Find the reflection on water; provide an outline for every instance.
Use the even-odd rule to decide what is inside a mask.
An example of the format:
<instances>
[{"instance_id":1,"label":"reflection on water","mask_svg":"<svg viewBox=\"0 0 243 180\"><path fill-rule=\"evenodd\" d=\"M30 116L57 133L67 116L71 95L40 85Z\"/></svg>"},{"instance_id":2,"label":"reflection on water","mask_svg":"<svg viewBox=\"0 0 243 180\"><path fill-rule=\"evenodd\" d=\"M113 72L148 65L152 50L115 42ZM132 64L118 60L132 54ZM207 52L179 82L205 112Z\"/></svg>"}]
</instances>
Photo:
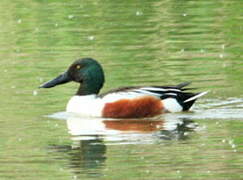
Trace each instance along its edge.
<instances>
[{"instance_id":1,"label":"reflection on water","mask_svg":"<svg viewBox=\"0 0 243 180\"><path fill-rule=\"evenodd\" d=\"M110 119L87 117L82 117L76 114L62 112L56 113L48 117L66 119L68 131L72 135L72 139L75 140L101 139L103 139L106 141L122 143L151 143L158 139L171 140L175 139L180 140L186 138L187 132L191 131L197 128L197 124L188 118L180 118L179 116L163 115L152 118L144 119Z\"/></svg>"},{"instance_id":2,"label":"reflection on water","mask_svg":"<svg viewBox=\"0 0 243 180\"><path fill-rule=\"evenodd\" d=\"M49 145L49 150L54 153L59 157L67 157L69 164L67 165L77 176L80 174L86 174L89 176L102 176L101 172L105 167L107 156L107 146L110 145L133 144L141 144L162 143L166 140L185 140L190 137L188 133L193 131L199 126L191 120L186 118L170 119L166 119L166 116L157 117L153 119L109 119L80 117L73 114L60 113L53 116L60 116L67 118L67 125L69 133L72 135L72 145Z\"/></svg>"},{"instance_id":3,"label":"reflection on water","mask_svg":"<svg viewBox=\"0 0 243 180\"><path fill-rule=\"evenodd\" d=\"M68 167L76 174L84 173L88 174L92 176L98 176L100 175L99 170L104 165L106 158L106 145L102 142L104 141L98 138L95 139L75 141L74 141L72 145L49 145L49 151L58 155L58 157L65 157L67 158L69 163L67 166Z\"/></svg>"}]
</instances>

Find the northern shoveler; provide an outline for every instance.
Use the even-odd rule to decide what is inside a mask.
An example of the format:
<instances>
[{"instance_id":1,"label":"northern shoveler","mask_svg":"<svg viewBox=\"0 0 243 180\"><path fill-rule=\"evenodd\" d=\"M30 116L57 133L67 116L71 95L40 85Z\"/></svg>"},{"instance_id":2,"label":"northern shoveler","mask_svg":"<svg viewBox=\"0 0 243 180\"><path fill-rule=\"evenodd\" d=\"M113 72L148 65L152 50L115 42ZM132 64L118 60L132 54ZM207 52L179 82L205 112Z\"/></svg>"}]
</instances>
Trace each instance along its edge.
<instances>
[{"instance_id":1,"label":"northern shoveler","mask_svg":"<svg viewBox=\"0 0 243 180\"><path fill-rule=\"evenodd\" d=\"M188 111L196 100L208 92L195 93L185 92L191 88L184 88L190 83L186 82L175 86L145 86L127 87L116 89L99 95L99 92L103 85L105 80L103 70L100 64L95 60L91 58L84 58L75 61L69 68L68 70L54 79L43 84L39 88L49 88L72 81L73 81L81 84L75 96L70 99L65 110L68 112L72 112L87 116L117 118L135 118L150 117L169 112L173 112Z\"/></svg>"}]
</instances>

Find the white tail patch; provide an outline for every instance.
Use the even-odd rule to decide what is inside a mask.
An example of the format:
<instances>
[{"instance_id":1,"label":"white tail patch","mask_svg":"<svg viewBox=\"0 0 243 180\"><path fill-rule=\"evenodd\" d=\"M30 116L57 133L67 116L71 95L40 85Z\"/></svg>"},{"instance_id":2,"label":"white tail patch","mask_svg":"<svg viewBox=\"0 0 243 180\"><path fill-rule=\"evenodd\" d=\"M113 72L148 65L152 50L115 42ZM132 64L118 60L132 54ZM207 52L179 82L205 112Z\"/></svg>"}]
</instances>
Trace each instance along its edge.
<instances>
[{"instance_id":1,"label":"white tail patch","mask_svg":"<svg viewBox=\"0 0 243 180\"><path fill-rule=\"evenodd\" d=\"M202 96L206 95L209 91L205 91L205 92L200 93L184 101L184 103L197 99Z\"/></svg>"},{"instance_id":2,"label":"white tail patch","mask_svg":"<svg viewBox=\"0 0 243 180\"><path fill-rule=\"evenodd\" d=\"M162 102L166 110L170 112L179 112L183 110L182 106L178 103L176 99L172 98L167 98L163 100L162 101Z\"/></svg>"}]
</instances>

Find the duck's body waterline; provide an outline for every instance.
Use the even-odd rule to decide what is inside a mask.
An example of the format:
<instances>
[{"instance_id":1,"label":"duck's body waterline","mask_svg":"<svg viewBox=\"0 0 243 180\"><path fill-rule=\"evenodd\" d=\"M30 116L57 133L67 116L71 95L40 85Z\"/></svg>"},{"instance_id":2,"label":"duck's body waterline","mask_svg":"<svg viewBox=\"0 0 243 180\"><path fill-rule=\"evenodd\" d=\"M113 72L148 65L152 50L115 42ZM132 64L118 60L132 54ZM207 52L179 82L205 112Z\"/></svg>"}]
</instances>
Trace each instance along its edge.
<instances>
[{"instance_id":1,"label":"duck's body waterline","mask_svg":"<svg viewBox=\"0 0 243 180\"><path fill-rule=\"evenodd\" d=\"M162 101L158 98L144 95L141 94L140 96L135 94L132 97L131 92L127 97L125 92L122 96L122 93L118 94L109 94L103 97L100 97L94 94L92 95L80 96L76 95L71 98L68 103L66 107L66 111L68 112L80 114L83 116L98 117L115 117L119 118L134 117L149 117L161 114L167 112L178 112L182 111L182 108L176 100L172 98L168 98Z\"/></svg>"},{"instance_id":2,"label":"duck's body waterline","mask_svg":"<svg viewBox=\"0 0 243 180\"><path fill-rule=\"evenodd\" d=\"M41 86L43 88L49 88L72 81L80 83L80 87L76 95L71 98L68 103L66 109L67 112L74 112L86 116L116 118L131 118L150 117L167 112L175 112L186 111L190 109L196 99L206 94L208 92L198 93L185 92L189 89L185 88L189 83L182 83L176 86L157 86L135 87L128 87L110 91L110 92L100 95L98 94L104 83L104 74L102 68L98 62L90 58L85 58L76 61L71 65L67 71L53 80L49 81Z\"/></svg>"}]
</instances>

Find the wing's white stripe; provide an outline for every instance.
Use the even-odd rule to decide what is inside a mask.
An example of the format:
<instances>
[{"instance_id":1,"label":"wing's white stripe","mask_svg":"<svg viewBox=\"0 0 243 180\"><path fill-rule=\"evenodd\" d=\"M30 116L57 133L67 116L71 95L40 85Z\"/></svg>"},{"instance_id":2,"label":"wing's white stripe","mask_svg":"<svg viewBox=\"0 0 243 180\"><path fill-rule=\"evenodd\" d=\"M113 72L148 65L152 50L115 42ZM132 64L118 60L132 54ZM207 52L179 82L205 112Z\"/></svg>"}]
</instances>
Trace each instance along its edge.
<instances>
[{"instance_id":1,"label":"wing's white stripe","mask_svg":"<svg viewBox=\"0 0 243 180\"><path fill-rule=\"evenodd\" d=\"M173 93L165 93L161 95L168 95L177 96L177 94Z\"/></svg>"},{"instance_id":2,"label":"wing's white stripe","mask_svg":"<svg viewBox=\"0 0 243 180\"><path fill-rule=\"evenodd\" d=\"M162 92L167 91L172 91L181 92L181 90L179 89L175 89L167 88L169 89L165 88L161 88L149 87L142 87L144 88L139 88L143 90L154 91L164 91Z\"/></svg>"},{"instance_id":3,"label":"wing's white stripe","mask_svg":"<svg viewBox=\"0 0 243 180\"><path fill-rule=\"evenodd\" d=\"M156 96L160 96L162 95L158 93L154 93L152 92L139 89L138 90L134 90L134 92L140 93L143 94Z\"/></svg>"}]
</instances>

